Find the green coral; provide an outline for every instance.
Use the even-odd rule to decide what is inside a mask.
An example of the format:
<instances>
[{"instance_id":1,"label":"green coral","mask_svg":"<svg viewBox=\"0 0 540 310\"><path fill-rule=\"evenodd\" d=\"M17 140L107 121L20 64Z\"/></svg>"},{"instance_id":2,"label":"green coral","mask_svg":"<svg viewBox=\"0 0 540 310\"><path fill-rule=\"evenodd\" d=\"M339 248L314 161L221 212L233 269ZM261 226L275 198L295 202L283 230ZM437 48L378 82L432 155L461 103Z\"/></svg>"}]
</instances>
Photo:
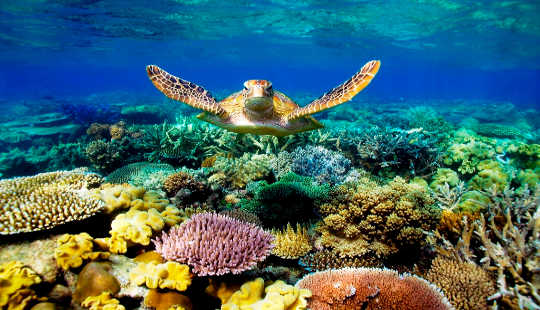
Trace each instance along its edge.
<instances>
[{"instance_id":1,"label":"green coral","mask_svg":"<svg viewBox=\"0 0 540 310\"><path fill-rule=\"evenodd\" d=\"M451 145L443 156L443 162L447 165L457 165L457 170L463 174L472 174L476 172L478 164L483 160L487 159L491 159L495 157L495 151L493 147L483 142L474 140L466 143L456 143Z\"/></svg>"},{"instance_id":2,"label":"green coral","mask_svg":"<svg viewBox=\"0 0 540 310\"><path fill-rule=\"evenodd\" d=\"M502 191L505 187L509 185L510 179L510 175L504 171L503 166L499 162L492 160L485 160L480 162L477 166L478 173L469 181L469 187L473 189L479 190L492 188L494 185L498 191Z\"/></svg>"},{"instance_id":3,"label":"green coral","mask_svg":"<svg viewBox=\"0 0 540 310\"><path fill-rule=\"evenodd\" d=\"M486 206L492 202L489 197L477 190L467 191L467 192L463 194L458 205L458 210L462 212L466 212L475 213L480 212L485 209Z\"/></svg>"},{"instance_id":4,"label":"green coral","mask_svg":"<svg viewBox=\"0 0 540 310\"><path fill-rule=\"evenodd\" d=\"M440 186L442 186L446 183L451 187L457 186L460 181L458 174L453 170L448 168L439 168L434 176L432 181L429 186L433 189L437 189Z\"/></svg>"},{"instance_id":5,"label":"green coral","mask_svg":"<svg viewBox=\"0 0 540 310\"><path fill-rule=\"evenodd\" d=\"M300 176L291 172L281 177L278 181L272 184L262 181L248 184L248 193L254 194L251 200L245 199L240 202L241 208L246 211L257 214L266 226L280 226L284 225L288 222L302 222L314 216L314 203L324 198L328 197L331 191L328 185L319 185L310 178Z\"/></svg>"},{"instance_id":6,"label":"green coral","mask_svg":"<svg viewBox=\"0 0 540 310\"><path fill-rule=\"evenodd\" d=\"M271 167L271 163L275 156L266 154L249 154L247 153L238 158L234 158L218 157L213 165L215 171L213 175L209 177L209 182L213 183L217 183L223 186L239 189L245 187L249 182L269 178L272 174Z\"/></svg>"}]
</instances>

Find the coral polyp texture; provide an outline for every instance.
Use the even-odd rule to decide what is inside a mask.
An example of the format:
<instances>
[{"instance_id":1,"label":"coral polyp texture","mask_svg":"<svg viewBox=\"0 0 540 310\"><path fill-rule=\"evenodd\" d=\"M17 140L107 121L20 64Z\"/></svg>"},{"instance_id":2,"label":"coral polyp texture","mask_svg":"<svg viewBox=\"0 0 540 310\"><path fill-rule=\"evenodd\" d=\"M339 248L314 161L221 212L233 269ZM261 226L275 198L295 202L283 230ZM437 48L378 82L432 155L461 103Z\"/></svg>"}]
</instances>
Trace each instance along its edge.
<instances>
[{"instance_id":1,"label":"coral polyp texture","mask_svg":"<svg viewBox=\"0 0 540 310\"><path fill-rule=\"evenodd\" d=\"M201 213L193 215L190 219L171 229L168 233L164 233L153 241L157 251L166 259L190 265L193 273L199 276L214 275L221 275L229 273L237 274L249 269L267 257L272 249L274 239L271 234L254 225L225 216L212 213Z\"/></svg>"},{"instance_id":2,"label":"coral polyp texture","mask_svg":"<svg viewBox=\"0 0 540 310\"><path fill-rule=\"evenodd\" d=\"M449 310L454 309L446 298L436 286L421 278L410 274L400 274L396 271L388 269L370 268L344 268L342 269L333 269L309 274L296 283L297 288L311 290L312 296L308 300L308 308L320 310L381 309L390 309L415 310L419 309L428 310Z\"/></svg>"},{"instance_id":3,"label":"coral polyp texture","mask_svg":"<svg viewBox=\"0 0 540 310\"><path fill-rule=\"evenodd\" d=\"M0 180L0 233L5 235L49 229L64 223L83 220L101 211L104 207L104 203L90 195L89 188L99 186L103 179L98 175L87 173L81 170L59 171L39 174L34 176Z\"/></svg>"}]
</instances>

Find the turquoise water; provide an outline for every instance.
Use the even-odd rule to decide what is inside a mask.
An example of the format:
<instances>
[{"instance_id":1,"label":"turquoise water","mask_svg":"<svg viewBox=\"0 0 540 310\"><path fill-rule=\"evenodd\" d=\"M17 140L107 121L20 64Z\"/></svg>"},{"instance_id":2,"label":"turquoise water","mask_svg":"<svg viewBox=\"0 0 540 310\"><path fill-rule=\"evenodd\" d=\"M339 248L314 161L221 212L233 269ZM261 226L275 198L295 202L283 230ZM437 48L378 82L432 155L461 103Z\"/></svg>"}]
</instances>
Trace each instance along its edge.
<instances>
[{"instance_id":1,"label":"turquoise water","mask_svg":"<svg viewBox=\"0 0 540 310\"><path fill-rule=\"evenodd\" d=\"M255 258L251 270L229 275L240 267L211 269L200 257L177 259L161 251L162 256L189 265L194 278L185 293L195 309L217 309L221 303L204 292L210 281L227 283L231 292L260 276L267 281L282 280L292 285L314 271L345 267L381 267L412 273L437 285L455 309L538 309L538 243L538 185L540 173L540 1L419 0L415 1L283 1L144 0L122 1L92 0L22 0L0 1L0 281L13 276L4 264L15 259L35 270L46 283L27 285L37 296L49 298L59 310L78 307L81 302L75 279L95 256L124 288L111 294L127 309L137 309L151 286L128 280L135 256L154 250L160 236L172 226L196 222L193 213L216 212L256 223L256 228L275 235L290 222L302 240L287 249L309 249L295 256L274 243L278 250ZM320 121L324 128L300 132L305 128L286 119L281 105L272 105L266 114L244 109L248 102L238 99L239 114L230 119L209 116L218 127L196 118L200 110L164 96L149 80L145 66L156 65L177 77L203 87L218 102L243 89L245 80L271 80L274 94L283 93L301 108L349 79L370 60L380 60L380 69L369 85L350 100L302 119L304 126ZM62 233L73 235L87 232L94 248L114 255L73 253L57 240ZM30 309L38 299L23 300L6 292L10 305L2 304L4 290L0 284L0 309ZM520 266L516 272L498 260L496 244L510 250L501 255ZM84 259L80 264L63 262L53 250ZM153 211L161 224L139 223ZM147 237L146 243L126 233L140 229ZM125 225L118 224L137 212L147 213ZM270 122L280 130L262 131L260 122ZM125 239L127 250L110 240L114 235ZM459 238L466 240L469 229L475 233L465 248ZM315 287L310 300L311 307L318 307ZM452 268L466 271L459 280ZM63 298L52 288L60 284ZM470 296L468 306L458 296ZM218 228L208 226L199 236ZM123 291L128 284L140 290ZM175 290L163 286L159 294ZM37 251L44 254L40 259L31 255ZM69 219L57 219L63 211ZM211 246L201 241L204 252ZM252 253L243 248L233 253ZM240 237L230 244L243 244ZM271 136L277 132L291 135Z\"/></svg>"}]
</instances>

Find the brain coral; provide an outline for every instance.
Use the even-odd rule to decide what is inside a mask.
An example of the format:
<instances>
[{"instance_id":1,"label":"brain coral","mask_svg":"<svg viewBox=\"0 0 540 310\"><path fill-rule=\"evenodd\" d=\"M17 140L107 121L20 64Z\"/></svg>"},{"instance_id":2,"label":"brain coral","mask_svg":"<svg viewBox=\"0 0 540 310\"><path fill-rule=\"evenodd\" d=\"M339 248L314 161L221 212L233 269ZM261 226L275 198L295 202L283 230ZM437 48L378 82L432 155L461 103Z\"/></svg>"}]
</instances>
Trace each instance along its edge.
<instances>
[{"instance_id":1,"label":"brain coral","mask_svg":"<svg viewBox=\"0 0 540 310\"><path fill-rule=\"evenodd\" d=\"M407 183L401 177L397 177L387 184L382 186L367 178L362 178L357 183L331 202L320 205L320 212L325 216L318 229L322 234L320 241L322 245L331 249L343 257L368 256L375 256L384 259L391 255L396 254L401 250L415 248L423 244L425 239L424 232L434 229L439 221L441 211L433 206L434 202L425 188L414 183Z\"/></svg>"},{"instance_id":2,"label":"brain coral","mask_svg":"<svg viewBox=\"0 0 540 310\"><path fill-rule=\"evenodd\" d=\"M188 220L173 228L167 233L163 233L161 237L153 240L157 250L166 260L172 260L187 264L193 268L192 272L200 276L213 275L221 275L229 273L237 274L252 267L258 262L264 260L269 254L272 249L273 236L254 225L221 215L210 213L200 213L194 215Z\"/></svg>"},{"instance_id":3,"label":"brain coral","mask_svg":"<svg viewBox=\"0 0 540 310\"><path fill-rule=\"evenodd\" d=\"M13 234L48 229L68 222L81 220L89 217L102 210L104 206L101 201L91 196L88 189L99 185L103 179L99 175L84 173L81 169L71 171L59 171L39 174L34 176L0 180L0 234Z\"/></svg>"},{"instance_id":4,"label":"brain coral","mask_svg":"<svg viewBox=\"0 0 540 310\"><path fill-rule=\"evenodd\" d=\"M414 275L405 274L401 275L395 270L374 268L345 268L341 269L333 269L309 274L296 283L297 288L308 289L312 292L312 296L308 301L308 308L320 310L340 310L361 309L370 310L374 309L431 310L447 310L454 309L438 288L427 281Z\"/></svg>"}]
</instances>

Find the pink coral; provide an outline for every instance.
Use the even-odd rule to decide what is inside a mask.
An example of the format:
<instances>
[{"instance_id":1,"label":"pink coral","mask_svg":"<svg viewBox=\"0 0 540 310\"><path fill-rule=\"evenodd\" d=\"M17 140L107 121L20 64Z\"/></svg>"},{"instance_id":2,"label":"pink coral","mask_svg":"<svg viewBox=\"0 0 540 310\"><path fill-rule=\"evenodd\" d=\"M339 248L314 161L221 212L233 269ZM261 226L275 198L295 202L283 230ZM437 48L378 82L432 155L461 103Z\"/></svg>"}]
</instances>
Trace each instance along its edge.
<instances>
[{"instance_id":1,"label":"pink coral","mask_svg":"<svg viewBox=\"0 0 540 310\"><path fill-rule=\"evenodd\" d=\"M200 213L193 216L179 226L173 228L167 233L163 233L162 236L153 241L156 247L156 251L167 260L172 260L189 265L193 268L192 272L200 276L213 275L221 275L229 273L237 274L249 269L258 262L264 260L269 254L273 247L273 238L271 234L254 225L225 216L212 213Z\"/></svg>"}]
</instances>

